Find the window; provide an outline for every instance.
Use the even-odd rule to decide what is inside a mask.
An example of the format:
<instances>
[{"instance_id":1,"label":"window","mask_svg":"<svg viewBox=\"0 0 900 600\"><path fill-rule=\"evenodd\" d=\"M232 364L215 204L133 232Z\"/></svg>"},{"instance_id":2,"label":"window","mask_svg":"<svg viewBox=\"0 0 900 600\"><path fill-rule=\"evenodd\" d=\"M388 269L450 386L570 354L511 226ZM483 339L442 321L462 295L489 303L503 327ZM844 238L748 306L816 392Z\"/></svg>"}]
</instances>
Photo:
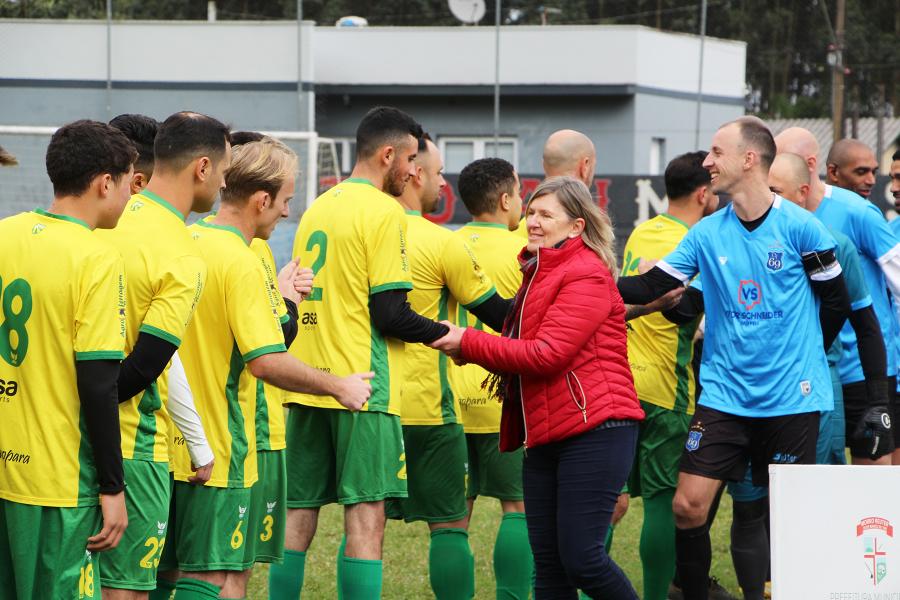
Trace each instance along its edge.
<instances>
[{"instance_id":1,"label":"window","mask_svg":"<svg viewBox=\"0 0 900 600\"><path fill-rule=\"evenodd\" d=\"M334 138L337 149L338 158L341 174L348 175L352 171L356 158L356 142L355 138Z\"/></svg>"},{"instance_id":2,"label":"window","mask_svg":"<svg viewBox=\"0 0 900 600\"><path fill-rule=\"evenodd\" d=\"M487 157L497 157L507 160L517 168L517 139L510 137L499 137L498 152L494 151L494 137L470 137L439 137L438 144L443 156L445 171L449 173L459 173L468 164L474 160Z\"/></svg>"},{"instance_id":3,"label":"window","mask_svg":"<svg viewBox=\"0 0 900 600\"><path fill-rule=\"evenodd\" d=\"M665 138L661 138L653 137L651 141L649 161L649 175L661 175L663 166L666 164L665 151L665 146L666 142Z\"/></svg>"}]
</instances>

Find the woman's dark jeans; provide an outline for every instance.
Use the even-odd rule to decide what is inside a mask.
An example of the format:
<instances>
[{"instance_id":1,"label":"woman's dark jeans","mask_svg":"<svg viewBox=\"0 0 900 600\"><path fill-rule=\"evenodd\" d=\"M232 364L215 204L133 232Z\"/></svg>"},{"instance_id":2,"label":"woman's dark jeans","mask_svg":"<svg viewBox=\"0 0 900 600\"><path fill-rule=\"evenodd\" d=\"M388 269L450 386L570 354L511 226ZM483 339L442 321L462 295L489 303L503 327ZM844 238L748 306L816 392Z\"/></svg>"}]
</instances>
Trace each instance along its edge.
<instances>
[{"instance_id":1,"label":"woman's dark jeans","mask_svg":"<svg viewBox=\"0 0 900 600\"><path fill-rule=\"evenodd\" d=\"M637 600L637 595L628 579L607 553L604 542L615 504L631 469L639 429L635 423L615 427L597 428L565 440L528 449L524 459L523 478L527 525L536 568L535 600L576 600L578 588L591 598L609 600Z\"/></svg>"}]
</instances>

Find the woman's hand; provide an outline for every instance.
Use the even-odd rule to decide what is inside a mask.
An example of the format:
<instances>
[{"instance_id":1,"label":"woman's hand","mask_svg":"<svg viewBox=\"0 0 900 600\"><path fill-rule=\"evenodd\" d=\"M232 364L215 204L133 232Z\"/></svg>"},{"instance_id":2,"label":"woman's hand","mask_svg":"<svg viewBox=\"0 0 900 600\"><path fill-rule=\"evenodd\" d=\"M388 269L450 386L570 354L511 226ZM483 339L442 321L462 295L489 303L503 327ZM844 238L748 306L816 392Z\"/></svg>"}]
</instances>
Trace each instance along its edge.
<instances>
[{"instance_id":1,"label":"woman's hand","mask_svg":"<svg viewBox=\"0 0 900 600\"><path fill-rule=\"evenodd\" d=\"M464 333L465 329L456 326L448 321L441 321L441 323L447 326L449 330L446 335L428 344L429 346L446 354L456 361L460 358L461 340Z\"/></svg>"}]
</instances>

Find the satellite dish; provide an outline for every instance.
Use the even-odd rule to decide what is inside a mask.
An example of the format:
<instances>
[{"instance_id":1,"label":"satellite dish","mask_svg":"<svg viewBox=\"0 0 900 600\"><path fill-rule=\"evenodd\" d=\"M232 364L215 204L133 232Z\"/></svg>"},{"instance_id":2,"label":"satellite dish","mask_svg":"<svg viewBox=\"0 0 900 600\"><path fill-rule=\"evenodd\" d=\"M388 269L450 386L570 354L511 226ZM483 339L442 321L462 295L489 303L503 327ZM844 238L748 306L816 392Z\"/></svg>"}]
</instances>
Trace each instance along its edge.
<instances>
[{"instance_id":1,"label":"satellite dish","mask_svg":"<svg viewBox=\"0 0 900 600\"><path fill-rule=\"evenodd\" d=\"M465 24L476 24L484 17L486 9L484 0L448 0L449 8L454 17Z\"/></svg>"}]
</instances>

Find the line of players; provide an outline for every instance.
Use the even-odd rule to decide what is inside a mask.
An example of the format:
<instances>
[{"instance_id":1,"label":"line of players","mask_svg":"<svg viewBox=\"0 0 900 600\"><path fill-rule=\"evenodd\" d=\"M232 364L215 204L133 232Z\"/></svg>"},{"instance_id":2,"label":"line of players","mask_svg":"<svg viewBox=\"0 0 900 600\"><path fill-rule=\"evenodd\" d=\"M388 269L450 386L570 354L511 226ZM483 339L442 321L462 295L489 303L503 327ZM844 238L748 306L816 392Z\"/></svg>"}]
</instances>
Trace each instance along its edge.
<instances>
[{"instance_id":1,"label":"line of players","mask_svg":"<svg viewBox=\"0 0 900 600\"><path fill-rule=\"evenodd\" d=\"M294 262L277 276L265 240L287 211L297 164L292 152L279 143L250 136L232 152L227 129L212 118L181 112L163 123L156 136L155 163L148 163L145 143L134 178L121 171L128 147L97 123L75 123L55 135L47 163L56 196L50 213L22 216L18 229L38 237L52 224L65 243L76 237L71 224L109 227L125 192L135 191L117 227L104 236L124 256L124 279L114 264L105 268L110 280L128 280L127 296L119 283L105 342L80 347L77 335L103 327L79 318L71 323L76 360L74 384L81 396L87 440L95 451L104 527L88 548L100 551L121 543L104 557L100 580L110 597L137 597L157 587L155 568L166 571L152 597L167 597L173 587L172 568L183 570L176 597L242 597L254 561L278 561L288 505L286 563L271 568L270 597L297 597L319 507L334 500L346 505L346 536L338 561L338 586L345 598L379 596L385 498L403 498L409 476L409 498L389 502L389 515L430 523L432 587L439 598L472 597L474 580L466 530L473 500L479 494L500 497L505 512L494 554L499 594L526 598L531 579L520 482L520 457L496 452L496 404L479 387L485 373L472 366L454 370L435 352L410 343L400 362L401 348L390 339L430 343L446 329L418 315L501 329L506 298L515 292L520 277L514 259L522 238L509 234L521 212L517 178L508 162L479 160L460 175L460 194L475 220L454 235L421 217L435 206L442 182L440 154L412 120L398 111L378 109L360 125L360 159L351 179L326 193L302 221L293 254L316 271L316 288ZM4 292L13 297L5 307L6 326L5 363L24 370L29 318L55 320L29 289L40 276L14 273ZM545 156L547 175L572 174L591 181L595 160L589 140L573 132L561 132L548 140ZM79 487L76 495L45 494L34 481L12 475L3 487L4 510L14 511L16 502L66 507L91 504L91 486ZM664 397L659 413L674 412L682 430L691 407L690 353L678 348ZM86 397L109 402L110 394L120 400L122 471L109 456L111 429L88 416ZM675 214L681 195L693 199L697 219L712 206L706 185L670 196ZM39 572L13 568L10 587L28 596L27 581L58 581ZM79 557L78 582L84 597L93 596L93 555ZM208 211L221 189L220 213L185 230L187 213ZM629 275L642 259L662 257L666 252L636 249L623 270ZM40 465L40 445L26 435L27 464ZM31 527L51 518L69 527L67 510L26 520ZM112 322L129 353L119 370ZM74 304L81 309L102 285L91 281ZM285 349L295 336L303 340L291 348L318 372L288 358ZM96 528L96 509L85 519L64 534ZM291 405L287 439L279 416L282 400ZM667 572L670 561L648 557L644 566ZM68 466L75 480L85 479L86 463ZM808 138L795 130L782 143L808 144ZM642 447L656 435L649 425L662 419L647 419ZM635 377L645 408L656 403ZM341 380L327 372L373 371ZM889 271L891 246L875 258ZM23 370L17 379L33 387L36 377ZM305 293L308 309L300 319L297 304ZM42 557L54 540L48 539L34 549ZM636 339L631 362L639 365L640 343ZM155 382L174 356L174 371ZM392 195L407 209L407 226ZM279 387L307 394L282 396ZM814 174L816 152L805 159ZM125 531L123 501L132 525ZM171 463L175 481L171 486L166 463ZM406 397L401 418L396 398Z\"/></svg>"}]
</instances>

